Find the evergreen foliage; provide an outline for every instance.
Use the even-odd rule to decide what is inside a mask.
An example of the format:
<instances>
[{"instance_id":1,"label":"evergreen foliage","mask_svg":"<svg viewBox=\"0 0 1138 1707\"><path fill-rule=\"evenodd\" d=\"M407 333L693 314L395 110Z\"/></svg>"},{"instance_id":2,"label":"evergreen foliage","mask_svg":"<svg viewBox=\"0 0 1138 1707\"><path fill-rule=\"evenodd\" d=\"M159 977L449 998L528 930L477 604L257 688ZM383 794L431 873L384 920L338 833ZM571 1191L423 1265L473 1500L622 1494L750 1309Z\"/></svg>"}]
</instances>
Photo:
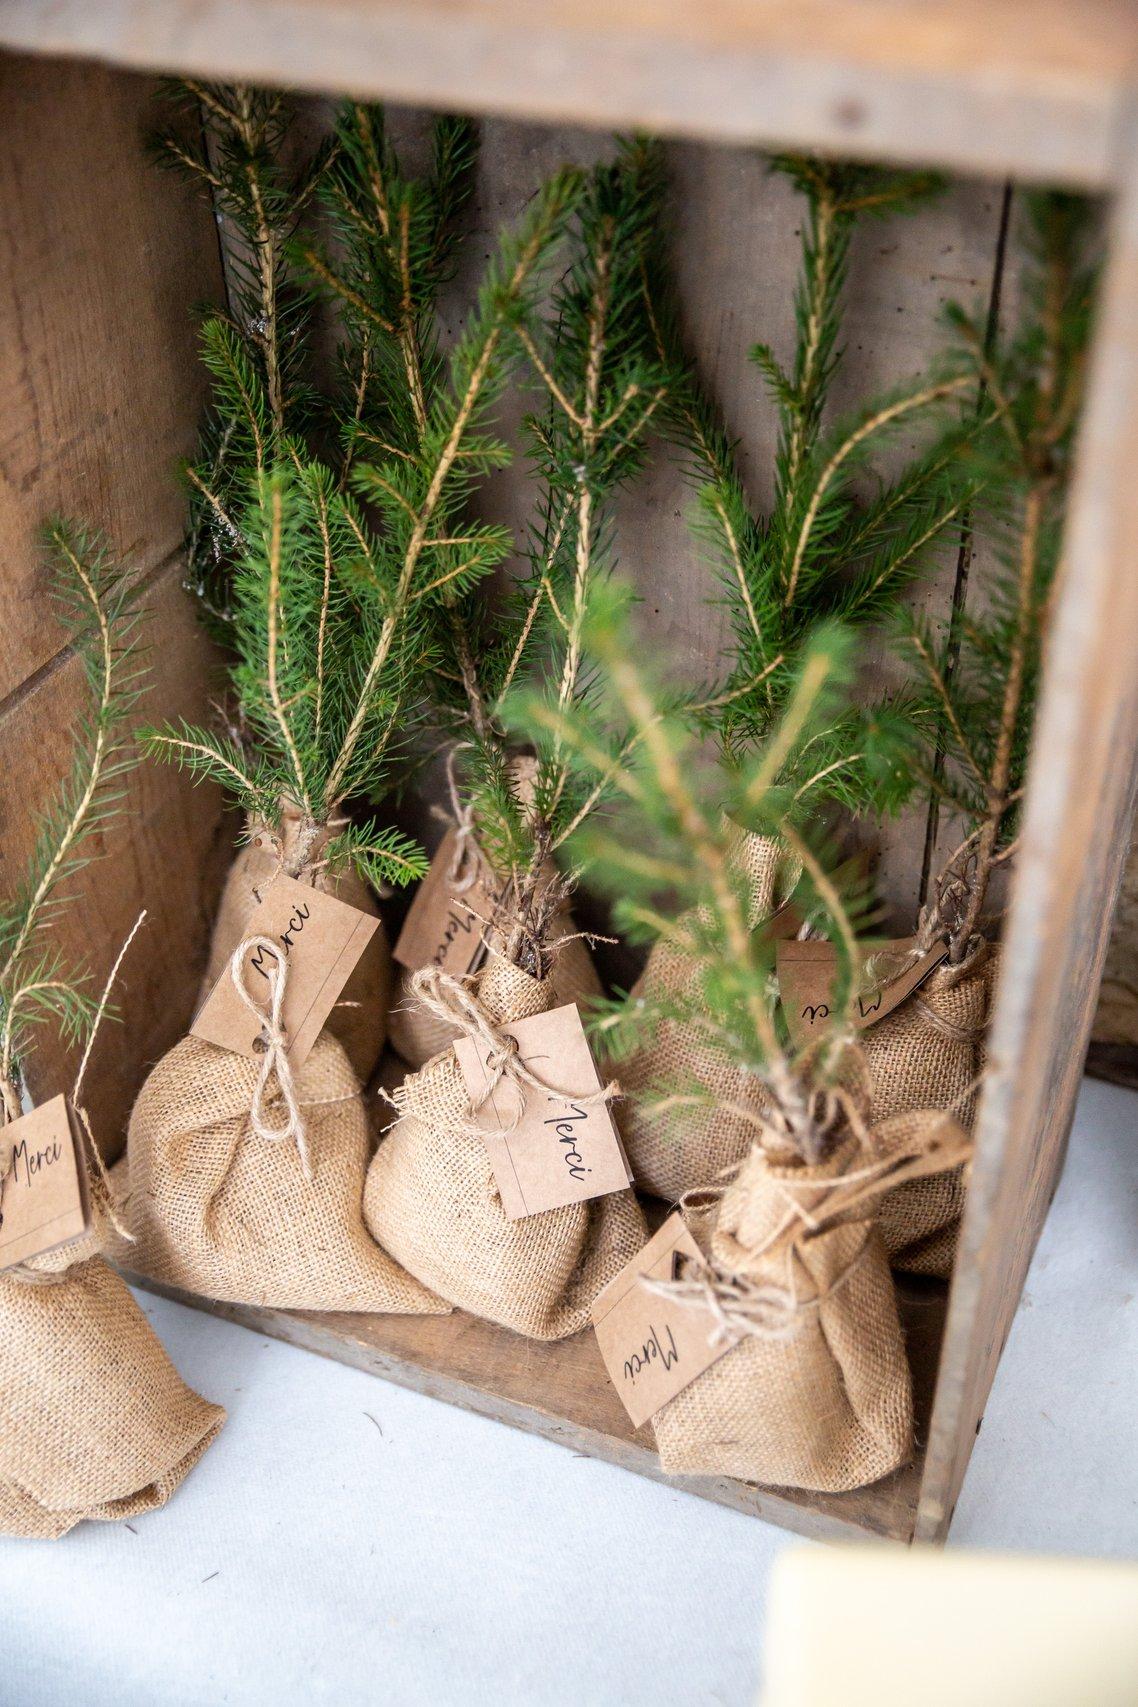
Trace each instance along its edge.
<instances>
[{"instance_id":1,"label":"evergreen foliage","mask_svg":"<svg viewBox=\"0 0 1138 1707\"><path fill-rule=\"evenodd\" d=\"M46 530L59 617L85 670L92 706L73 731L74 764L47 808L28 867L14 894L0 906L0 1092L8 1120L18 1116L21 1064L38 1026L53 1021L67 1041L87 1038L99 1008L86 990L83 973L70 970L62 954L44 942L55 921L74 898L74 880L95 856L90 839L106 827L122 801L121 778L135 763L123 725L139 696L141 677L135 642L136 616L127 586L104 541L72 522L56 518Z\"/></svg>"},{"instance_id":2,"label":"evergreen foliage","mask_svg":"<svg viewBox=\"0 0 1138 1707\"><path fill-rule=\"evenodd\" d=\"M773 1119L808 1150L817 1131L815 1097L832 1083L850 1034L849 1009L855 993L856 933L865 897L840 893L827 872L827 856L792 811L782 776L794 771L796 755L832 723L847 696L853 660L850 636L836 625L820 625L803 647L778 720L745 757L713 760L651 670L638 665L628 623L626 592L614 584L597 597L585 625L585 641L598 666L593 706L534 709L586 784L603 773L615 792L620 808L578 829L571 846L597 884L614 896L614 923L632 940L666 940L683 951L693 974L677 992L657 986L613 1002L594 1028L619 1059L635 1049L666 1019L680 1022L697 1040L761 1082L770 1096ZM836 943L837 969L829 1030L795 1059L773 996L774 943L763 925L751 929L747 884L734 855L740 829L779 836L803 867L799 895L808 913ZM713 1100L705 1086L659 1086L666 1107L676 1111ZM620 755L611 756L597 730L624 725L630 737Z\"/></svg>"},{"instance_id":3,"label":"evergreen foliage","mask_svg":"<svg viewBox=\"0 0 1138 1707\"><path fill-rule=\"evenodd\" d=\"M205 318L201 334L201 355L213 381L210 408L196 457L183 471L191 490L189 550L191 576L206 608L223 621L228 615L229 576L243 549L240 526L252 478L267 472L283 455L297 456L295 444L311 425L316 399L303 374L310 326L310 299L290 262L290 247L298 224L335 152L331 142L294 167L288 162L295 149L288 96L279 91L187 80L170 85L170 95L187 119L201 126L201 145L191 146L180 133L163 135L156 144L157 157L201 187L221 222L227 260L228 307Z\"/></svg>"},{"instance_id":4,"label":"evergreen foliage","mask_svg":"<svg viewBox=\"0 0 1138 1707\"><path fill-rule=\"evenodd\" d=\"M427 675L434 665L440 611L483 579L510 549L509 533L465 518L469 490L508 453L489 431L493 409L515 356L515 326L531 312L545 262L559 236L577 190L574 174L560 174L534 199L517 231L502 238L462 337L446 362L421 344L422 324L449 251L439 225L459 200L456 176L470 151L455 141L456 128L439 125L439 176L421 197L400 176L376 110L351 107L342 114L326 195L333 207L357 209L358 240L333 265L312 245L304 253L325 288L350 308L346 356L359 364L343 462L337 471L308 457L287 437L271 466L257 472L237 529L243 548L232 579L232 640L242 728L236 742L188 726L148 732L149 747L224 785L257 821L276 827L284 802L298 810L303 824L291 861L302 870L333 816L354 796L380 797L392 787L394 760L414 723ZM354 827L337 836L322 855L334 865L350 862L371 879L403 884L424 873L422 852L393 832ZM411 256L433 269L430 279L414 278L407 296L390 271ZM400 322L389 321L393 290L399 297Z\"/></svg>"},{"instance_id":5,"label":"evergreen foliage","mask_svg":"<svg viewBox=\"0 0 1138 1707\"><path fill-rule=\"evenodd\" d=\"M862 217L885 217L917 205L939 186L928 174L889 174L862 167L783 156L774 163L806 198L801 268L795 296L796 341L793 362L784 367L769 344L757 343L750 353L776 404L779 425L774 502L767 515L754 514L735 466L732 444L680 357L675 327L667 311L657 308L658 341L680 371L668 416L698 487L697 529L720 576L736 642L726 680L710 698L705 720L729 752L744 753L777 725L798 677L800 654L818 621L836 620L858 629L895 615L903 588L917 575L929 550L960 522L976 490L977 472L963 455L975 428L961 419L959 406L975 378L970 364L945 363L888 394L870 400L849 419L826 426L826 406L841 357L842 299L852 233ZM852 810L895 810L913 784L896 758L906 719L901 709L882 704L866 712L849 707L802 752L796 787L818 807L832 800ZM875 496L862 502L857 489L872 456L895 434L924 421L931 434L927 447L892 481L877 480Z\"/></svg>"},{"instance_id":6,"label":"evergreen foliage","mask_svg":"<svg viewBox=\"0 0 1138 1707\"><path fill-rule=\"evenodd\" d=\"M1038 193L1025 199L1026 248L1020 323L1008 341L989 355L981 323L956 305L948 312L951 325L980 376L991 407L970 454L981 499L973 519L977 535L991 546L996 566L979 609L963 613L942 638L911 616L901 631L915 674L912 768L968 832L935 880L933 898L921 924L925 936L947 935L953 962L962 960L977 930L993 871L1014 854L1037 686L1086 364L1095 272L1084 263L1087 205L1071 195Z\"/></svg>"},{"instance_id":7,"label":"evergreen foliage","mask_svg":"<svg viewBox=\"0 0 1138 1707\"><path fill-rule=\"evenodd\" d=\"M522 693L564 710L587 702L591 686L582 641L591 604L609 570L613 552L612 500L644 463L650 426L665 399L665 377L656 351L644 296L644 262L660 219L662 184L658 151L643 140L620 143L615 160L590 171L575 202L566 262L542 311L519 320L516 332L544 401L524 423L538 492L537 517L529 543L527 572L499 611L466 598L450 614L459 634L460 690L451 700L453 716L468 718L473 735L465 768L479 844L505 886L506 955L537 975L548 965L549 929L571 883L550 881L550 860L601 798L602 787L583 787L556 739L540 747L532 773L520 784L503 732L511 696Z\"/></svg>"}]
</instances>

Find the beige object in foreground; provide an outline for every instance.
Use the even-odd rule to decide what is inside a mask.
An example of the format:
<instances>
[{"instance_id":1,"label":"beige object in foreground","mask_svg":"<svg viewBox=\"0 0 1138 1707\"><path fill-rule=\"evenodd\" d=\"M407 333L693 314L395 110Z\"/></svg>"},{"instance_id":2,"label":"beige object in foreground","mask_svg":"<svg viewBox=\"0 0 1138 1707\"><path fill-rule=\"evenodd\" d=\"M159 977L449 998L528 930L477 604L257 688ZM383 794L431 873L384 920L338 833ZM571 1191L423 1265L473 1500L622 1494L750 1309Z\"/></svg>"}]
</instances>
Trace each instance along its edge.
<instances>
[{"instance_id":1,"label":"beige object in foreground","mask_svg":"<svg viewBox=\"0 0 1138 1707\"><path fill-rule=\"evenodd\" d=\"M646 1045L614 1063L625 1098L618 1107L618 1119L635 1180L643 1190L674 1203L687 1191L711 1186L742 1160L755 1139L755 1122L721 1105L729 1103L746 1110L753 1103L753 1078L722 1051L703 1041L692 1026L664 1019ZM785 870L787 857L776 841L750 833L741 837L737 863L750 888L749 918L752 929L769 916L784 897L779 892L780 870ZM631 991L632 1000L679 995L700 975L689 957L662 940L653 945L645 969ZM713 1104L676 1112L654 1113L648 1104L663 1087L681 1094L694 1083L713 1096Z\"/></svg>"},{"instance_id":2,"label":"beige object in foreground","mask_svg":"<svg viewBox=\"0 0 1138 1707\"><path fill-rule=\"evenodd\" d=\"M377 1065L384 1046L393 979L390 948L382 922L347 982L326 1028L343 1044L358 1079L366 1086ZM240 847L227 876L218 907L201 994L203 999L225 972L233 952L246 933L248 918L281 866L275 852L254 842ZM372 917L380 917L380 908L371 890L353 870L333 876L318 871L315 886ZM286 856L299 827L299 816L288 807L282 813L282 843Z\"/></svg>"},{"instance_id":3,"label":"beige object in foreground","mask_svg":"<svg viewBox=\"0 0 1138 1707\"><path fill-rule=\"evenodd\" d=\"M265 1139L254 1133L251 1110L259 1066L247 1058L189 1036L157 1063L139 1094L130 1121L127 1156L114 1172L128 1171L125 1211L137 1243L116 1252L123 1266L216 1300L296 1309L439 1314L449 1310L374 1243L362 1221L362 1197L369 1150L368 1122L356 1078L340 1043L324 1031L294 1081L313 1175L309 1178L296 1142Z\"/></svg>"},{"instance_id":4,"label":"beige object in foreground","mask_svg":"<svg viewBox=\"0 0 1138 1707\"><path fill-rule=\"evenodd\" d=\"M848 1129L824 1162L807 1164L792 1153L755 1147L714 1207L685 1217L712 1269L725 1330L746 1325L739 1342L654 1415L653 1424L662 1468L672 1475L726 1475L765 1484L839 1493L874 1482L902 1465L911 1453L913 1416L910 1375L887 1258L873 1217L889 1159L900 1167L927 1151L935 1118L923 1112L877 1128L868 1148ZM685 1279L696 1305L706 1296L697 1273Z\"/></svg>"},{"instance_id":5,"label":"beige object in foreground","mask_svg":"<svg viewBox=\"0 0 1138 1707\"><path fill-rule=\"evenodd\" d=\"M958 966L942 965L905 1004L858 1035L871 1083L871 1117L874 1122L928 1108L947 1110L966 1131L971 1132L977 1107L979 1080L985 1063L984 1036L998 965L998 951L983 942ZM884 1197L878 1220L892 1265L900 1270L944 1278L951 1276L966 1192L963 1166L948 1172L906 1183Z\"/></svg>"},{"instance_id":6,"label":"beige object in foreground","mask_svg":"<svg viewBox=\"0 0 1138 1707\"><path fill-rule=\"evenodd\" d=\"M646 1226L632 1191L622 1191L511 1222L496 1188L485 1144L471 1129L470 1099L452 1048L407 1079L395 1094L400 1118L382 1142L369 1170L364 1203L365 1220L375 1239L425 1285L461 1308L537 1340L560 1340L585 1328L596 1294L646 1241ZM497 957L490 959L477 984L477 995L491 1023L504 1025L548 1010L556 1001L551 979L538 981Z\"/></svg>"},{"instance_id":7,"label":"beige object in foreground","mask_svg":"<svg viewBox=\"0 0 1138 1707\"><path fill-rule=\"evenodd\" d=\"M790 1549L777 1561L771 1587L764 1648L765 1684L758 1707L1001 1707L1132 1707L1138 1696L1138 1567L1131 1563L1003 1557L986 1554L884 1548L874 1545Z\"/></svg>"},{"instance_id":8,"label":"beige object in foreground","mask_svg":"<svg viewBox=\"0 0 1138 1707\"><path fill-rule=\"evenodd\" d=\"M226 1418L223 1410L205 1401L183 1383L124 1282L96 1253L96 1235L29 1263L38 1280L0 1272L0 1534L43 1539L59 1538L83 1520L120 1521L164 1505L216 1436Z\"/></svg>"}]
</instances>

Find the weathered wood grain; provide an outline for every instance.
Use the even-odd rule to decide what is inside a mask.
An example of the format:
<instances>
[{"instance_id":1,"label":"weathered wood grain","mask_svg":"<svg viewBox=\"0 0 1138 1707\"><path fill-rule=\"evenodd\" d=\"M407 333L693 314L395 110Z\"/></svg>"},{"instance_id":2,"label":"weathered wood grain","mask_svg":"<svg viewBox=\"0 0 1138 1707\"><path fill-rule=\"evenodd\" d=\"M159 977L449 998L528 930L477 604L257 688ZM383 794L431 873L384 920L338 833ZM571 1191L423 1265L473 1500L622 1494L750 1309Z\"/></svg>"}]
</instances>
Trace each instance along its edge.
<instances>
[{"instance_id":1,"label":"weathered wood grain","mask_svg":"<svg viewBox=\"0 0 1138 1707\"><path fill-rule=\"evenodd\" d=\"M185 499L173 474L177 460L192 448L206 388L196 353L196 304L217 294L221 282L211 214L146 157L143 135L156 121L153 80L92 67L4 57L0 62L0 98L5 116L0 149L0 532L4 566L0 587L0 699L60 651L60 635L39 583L40 527L53 512L74 515L106 531L133 568L145 575L169 558L184 532Z\"/></svg>"},{"instance_id":2,"label":"weathered wood grain","mask_svg":"<svg viewBox=\"0 0 1138 1707\"><path fill-rule=\"evenodd\" d=\"M976 1150L952 1294L917 1529L918 1538L934 1539L947 1529L992 1379L1020 1296L1026 1269L1057 1181L1095 1007L1113 906L1131 828L1138 771L1138 583L1131 555L1138 522L1138 491L1132 474L1138 431L1138 116L1131 115L1127 185L1117 198L1061 577L1057 591L1029 775L1021 844L1004 941L1004 961L990 1035L989 1068L976 1131Z\"/></svg>"},{"instance_id":3,"label":"weathered wood grain","mask_svg":"<svg viewBox=\"0 0 1138 1707\"><path fill-rule=\"evenodd\" d=\"M767 1488L722 1477L667 1479L661 1471L649 1426L634 1430L608 1378L591 1329L556 1344L535 1343L459 1311L448 1317L418 1318L306 1313L216 1303L128 1274L143 1287L276 1338L656 1480L815 1538L911 1539L920 1474L920 1450L911 1464L873 1486L838 1496ZM944 1306L943 1290L935 1283L903 1287L902 1315L914 1371L919 1444L925 1438Z\"/></svg>"},{"instance_id":4,"label":"weathered wood grain","mask_svg":"<svg viewBox=\"0 0 1138 1707\"><path fill-rule=\"evenodd\" d=\"M144 134L156 121L154 80L88 66L6 58L0 62L0 88L6 120L0 139L0 296L3 417L0 429L0 744L6 767L0 798L0 887L11 888L31 851L48 797L71 768L70 730L86 708L82 670L55 618L38 531L55 510L106 532L116 553L141 578L152 681L137 720L208 716L213 656L181 586L185 502L175 464L194 444L205 392L195 352L197 302L221 289L216 233L209 213L147 159ZM99 857L76 884L76 904L61 920L53 937L69 963L83 961L99 985L141 907L151 913L123 971L118 1000L124 1023L105 1028L90 1067L85 1099L101 1140L119 1149L130 1101L150 1061L175 1040L189 1013L220 873L216 849L219 802L209 791L192 792L187 777L149 765L128 778L124 812L92 846ZM45 1027L28 1068L32 1092L41 1098L71 1085L76 1063Z\"/></svg>"},{"instance_id":5,"label":"weathered wood grain","mask_svg":"<svg viewBox=\"0 0 1138 1707\"><path fill-rule=\"evenodd\" d=\"M82 0L9 0L0 19L0 41L47 53L77 53L132 65L377 96L414 103L610 126L642 125L678 134L820 148L852 154L917 158L956 167L1100 186L1108 179L1118 98L1134 62L1138 23L1124 0L1092 0L1076 8L1058 0L844 0L722 0L700 7L681 0L273 0L109 0L94 8Z\"/></svg>"}]
</instances>

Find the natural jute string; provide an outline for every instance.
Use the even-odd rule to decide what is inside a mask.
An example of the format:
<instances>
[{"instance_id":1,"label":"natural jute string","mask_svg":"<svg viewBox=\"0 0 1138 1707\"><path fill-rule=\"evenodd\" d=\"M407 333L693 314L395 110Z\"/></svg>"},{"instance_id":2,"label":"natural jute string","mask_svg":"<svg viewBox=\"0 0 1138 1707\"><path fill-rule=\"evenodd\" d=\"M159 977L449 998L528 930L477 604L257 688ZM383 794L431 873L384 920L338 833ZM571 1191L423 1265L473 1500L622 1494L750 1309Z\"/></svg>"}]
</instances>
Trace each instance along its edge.
<instances>
[{"instance_id":1,"label":"natural jute string","mask_svg":"<svg viewBox=\"0 0 1138 1707\"><path fill-rule=\"evenodd\" d=\"M485 1089L471 1102L471 1115L477 1115L503 1083L509 1081L517 1095L517 1106L505 1131L513 1132L521 1122L526 1102L526 1086L546 1096L560 1096L565 1093L549 1085L522 1060L516 1039L492 1019L467 984L437 968L428 967L416 972L411 979L411 994L437 1019L454 1026L478 1046L480 1058L489 1073ZM619 1084L614 1080L594 1093L573 1096L576 1104L595 1107L620 1095ZM398 1107L399 1091L394 1098Z\"/></svg>"},{"instance_id":2,"label":"natural jute string","mask_svg":"<svg viewBox=\"0 0 1138 1707\"><path fill-rule=\"evenodd\" d=\"M296 1094L292 1070L288 1058L288 1040L282 1022L283 1003L287 981L287 959L270 939L258 936L245 939L235 949L230 962L231 977L240 999L261 1026L265 1047L251 1101L250 1118L255 1136L270 1142L294 1142L307 1180L312 1181L313 1174L303 1119ZM269 985L269 1003L263 1005L246 985L246 955L257 948L272 955L273 965L266 973ZM272 1125L267 1112L269 1082L274 1076L287 1117L282 1125Z\"/></svg>"}]
</instances>

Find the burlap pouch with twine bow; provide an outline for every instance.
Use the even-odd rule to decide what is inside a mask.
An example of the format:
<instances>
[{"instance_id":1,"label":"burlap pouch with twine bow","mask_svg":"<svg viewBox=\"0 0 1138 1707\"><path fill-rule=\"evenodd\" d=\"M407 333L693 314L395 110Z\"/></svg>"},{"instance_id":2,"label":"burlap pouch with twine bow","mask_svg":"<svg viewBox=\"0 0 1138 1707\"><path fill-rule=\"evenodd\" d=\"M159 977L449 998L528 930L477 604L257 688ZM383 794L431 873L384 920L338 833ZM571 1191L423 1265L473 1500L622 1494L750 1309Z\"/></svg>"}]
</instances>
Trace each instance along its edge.
<instances>
[{"instance_id":1,"label":"burlap pouch with twine bow","mask_svg":"<svg viewBox=\"0 0 1138 1707\"><path fill-rule=\"evenodd\" d=\"M135 1242L119 1260L153 1278L222 1301L295 1309L440 1314L450 1310L373 1242L362 1220L362 1198L369 1151L368 1120L355 1074L342 1045L325 1029L295 1077L289 1067L280 1017L288 962L278 962L270 974L270 1005L263 1010L244 984L246 952L260 946L274 962L277 949L267 938L238 942L229 969L241 997L263 1023L267 1046L258 1062L190 1036L175 1046L150 1073L132 1110L126 1156L114 1172L125 1175L126 1214Z\"/></svg>"},{"instance_id":2,"label":"burlap pouch with twine bow","mask_svg":"<svg viewBox=\"0 0 1138 1707\"><path fill-rule=\"evenodd\" d=\"M414 973L400 966L387 1027L391 1046L410 1067L419 1068L462 1034L458 1025L419 999L413 989ZM604 994L588 942L578 931L568 904L556 914L552 924L551 965L547 974L553 990L550 1007L576 1003L586 1012L589 1001ZM472 810L460 800L453 764L461 745L448 755L449 813L435 809L457 831L448 884L459 904L478 885L481 892L493 895L500 887L476 842ZM476 924L491 945L500 950L510 933L511 920L494 912L486 919L474 914ZM510 768L520 800L532 798L535 760L523 757L513 760ZM550 859L543 868L543 883L555 886L560 880L556 867Z\"/></svg>"},{"instance_id":3,"label":"burlap pouch with twine bow","mask_svg":"<svg viewBox=\"0 0 1138 1707\"><path fill-rule=\"evenodd\" d=\"M911 1382L892 1281L874 1211L889 1184L962 1157L968 1141L948 1116L926 1110L864 1127L856 1098L848 1098L822 1159L808 1163L768 1127L722 1191L681 1207L707 1267L688 1266L676 1281L648 1283L677 1302L709 1306L716 1323L712 1335L737 1342L652 1418L662 1469L671 1475L725 1475L762 1484L840 1493L876 1481L901 1466L911 1453L913 1416Z\"/></svg>"},{"instance_id":4,"label":"burlap pouch with twine bow","mask_svg":"<svg viewBox=\"0 0 1138 1707\"><path fill-rule=\"evenodd\" d=\"M745 1112L754 1095L754 1080L688 1023L666 1019L660 1022L649 1042L615 1062L624 1095L617 1118L636 1182L643 1190L673 1203L689 1191L713 1184L728 1169L739 1163L753 1142L755 1128ZM794 887L798 874L777 842L764 836L740 833L735 860L749 891L749 921L752 929L768 918ZM695 961L663 938L653 946L643 972L632 988L631 1001L649 1001L687 993L700 975ZM689 1085L711 1093L711 1103L685 1111L681 1118L659 1102L662 1086L682 1092Z\"/></svg>"},{"instance_id":5,"label":"burlap pouch with twine bow","mask_svg":"<svg viewBox=\"0 0 1138 1707\"><path fill-rule=\"evenodd\" d=\"M998 967L998 951L982 939L957 966L942 964L908 1001L861 1034L861 1044L870 1080L872 1119L878 1122L927 1108L947 1110L967 1133L972 1131L985 1063L985 1033ZM899 1270L943 1278L951 1276L966 1193L964 1169L958 1168L903 1184L883 1198L878 1222L892 1265Z\"/></svg>"},{"instance_id":6,"label":"burlap pouch with twine bow","mask_svg":"<svg viewBox=\"0 0 1138 1707\"><path fill-rule=\"evenodd\" d=\"M81 1110L84 1161L90 1178L93 1229L81 1240L0 1273L0 1534L37 1539L60 1538L83 1520L121 1521L160 1507L169 1499L220 1431L226 1412L202 1399L182 1381L123 1280L106 1265L99 1252L114 1211L101 1161ZM0 1182L7 1174L12 1160L0 1126Z\"/></svg>"},{"instance_id":7,"label":"burlap pouch with twine bow","mask_svg":"<svg viewBox=\"0 0 1138 1707\"><path fill-rule=\"evenodd\" d=\"M283 807L280 834L250 823L246 832L252 839L238 851L228 874L219 903L201 993L203 1000L224 972L238 943L242 940L251 913L276 876L300 863L294 875L372 917L380 917L379 905L370 888L353 869L334 875L320 869L323 847L343 827L344 819L320 828L305 850L298 846L304 831L302 816L287 802ZM384 1049L394 970L382 921L348 980L326 1028L340 1041L361 1084L368 1084Z\"/></svg>"},{"instance_id":8,"label":"burlap pouch with twine bow","mask_svg":"<svg viewBox=\"0 0 1138 1707\"><path fill-rule=\"evenodd\" d=\"M536 1340L560 1340L585 1328L595 1296L646 1242L647 1227L631 1190L511 1221L504 1211L467 1089L453 1049L448 1049L406 1080L392 1097L400 1117L379 1147L369 1171L364 1203L365 1220L376 1240L425 1285L461 1308ZM432 969L415 974L419 999L435 1004L462 1032L498 1047L503 1075L518 1070L502 1028L556 1006L552 980L533 977L494 955L470 987Z\"/></svg>"}]
</instances>

